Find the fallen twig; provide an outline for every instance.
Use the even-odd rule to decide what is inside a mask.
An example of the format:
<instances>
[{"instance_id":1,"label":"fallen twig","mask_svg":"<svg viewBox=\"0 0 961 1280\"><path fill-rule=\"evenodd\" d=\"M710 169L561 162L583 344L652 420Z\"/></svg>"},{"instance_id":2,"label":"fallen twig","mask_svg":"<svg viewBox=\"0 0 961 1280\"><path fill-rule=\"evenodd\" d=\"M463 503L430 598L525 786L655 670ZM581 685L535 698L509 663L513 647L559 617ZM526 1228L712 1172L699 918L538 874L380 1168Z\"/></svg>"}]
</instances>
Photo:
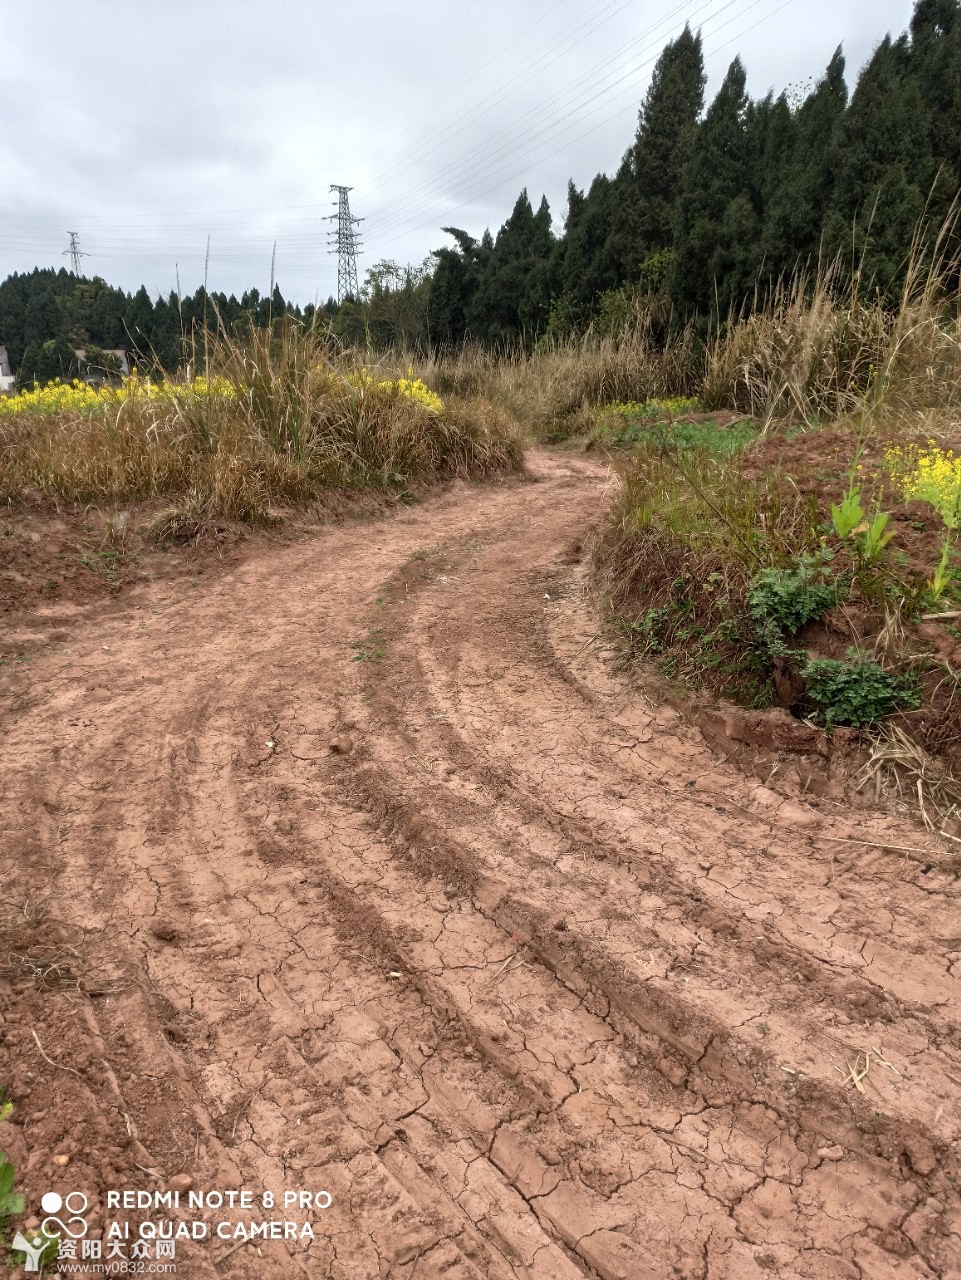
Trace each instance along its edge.
<instances>
[{"instance_id":1,"label":"fallen twig","mask_svg":"<svg viewBox=\"0 0 961 1280\"><path fill-rule=\"evenodd\" d=\"M886 851L922 854L928 857L934 856L939 852L935 850L910 847L898 846L891 844L874 842L859 838L847 837L834 837L818 834L815 839L840 843L854 843Z\"/></svg>"},{"instance_id":2,"label":"fallen twig","mask_svg":"<svg viewBox=\"0 0 961 1280\"><path fill-rule=\"evenodd\" d=\"M218 1258L214 1260L214 1265L218 1266L240 1249L251 1242L251 1238L246 1238L237 1242L226 1251Z\"/></svg>"}]
</instances>

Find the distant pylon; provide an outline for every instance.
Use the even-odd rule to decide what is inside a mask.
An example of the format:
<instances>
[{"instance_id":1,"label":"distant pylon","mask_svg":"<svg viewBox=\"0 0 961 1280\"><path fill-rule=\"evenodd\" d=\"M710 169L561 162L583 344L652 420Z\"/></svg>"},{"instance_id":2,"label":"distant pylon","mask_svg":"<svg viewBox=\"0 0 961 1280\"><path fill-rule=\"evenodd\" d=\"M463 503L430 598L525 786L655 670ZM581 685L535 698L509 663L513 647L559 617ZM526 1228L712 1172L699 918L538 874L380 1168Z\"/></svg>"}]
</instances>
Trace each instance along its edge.
<instances>
[{"instance_id":1,"label":"distant pylon","mask_svg":"<svg viewBox=\"0 0 961 1280\"><path fill-rule=\"evenodd\" d=\"M80 276L82 273L81 258L90 255L80 250L78 232L72 231L68 233L70 237L70 245L68 249L63 252L62 256L69 256L71 260L71 269L75 275Z\"/></svg>"},{"instance_id":2,"label":"distant pylon","mask_svg":"<svg viewBox=\"0 0 961 1280\"><path fill-rule=\"evenodd\" d=\"M331 183L330 190L338 192L337 213L327 216L325 220L336 221L336 230L329 233L329 242L333 247L328 251L338 255L338 301L343 301L347 296L359 297L356 256L362 249L356 227L364 220L352 216L350 212L348 194L352 188Z\"/></svg>"}]
</instances>

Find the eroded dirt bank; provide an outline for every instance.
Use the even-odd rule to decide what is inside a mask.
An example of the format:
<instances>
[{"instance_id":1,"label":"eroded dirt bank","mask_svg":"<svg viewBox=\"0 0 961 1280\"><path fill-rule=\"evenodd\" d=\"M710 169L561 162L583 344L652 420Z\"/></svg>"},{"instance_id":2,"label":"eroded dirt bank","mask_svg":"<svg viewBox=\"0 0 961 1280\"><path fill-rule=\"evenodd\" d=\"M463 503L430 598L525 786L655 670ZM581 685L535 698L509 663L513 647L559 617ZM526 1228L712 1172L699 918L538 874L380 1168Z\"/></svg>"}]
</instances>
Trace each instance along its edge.
<instances>
[{"instance_id":1,"label":"eroded dirt bank","mask_svg":"<svg viewBox=\"0 0 961 1280\"><path fill-rule=\"evenodd\" d=\"M83 1189L97 1230L107 1188L169 1186L330 1190L333 1207L312 1217L314 1243L178 1245L178 1276L328 1277L708 1280L961 1275L961 922L957 876L929 859L844 841L926 848L916 827L825 800L810 805L746 778L709 751L697 733L609 673L571 547L597 517L610 475L597 463L539 455L532 464L538 482L456 489L416 510L258 556L203 591L156 583L107 620L71 615L65 639L6 677L2 787L3 899L2 1065L17 1112L0 1134L34 1210L43 1191Z\"/></svg>"}]
</instances>

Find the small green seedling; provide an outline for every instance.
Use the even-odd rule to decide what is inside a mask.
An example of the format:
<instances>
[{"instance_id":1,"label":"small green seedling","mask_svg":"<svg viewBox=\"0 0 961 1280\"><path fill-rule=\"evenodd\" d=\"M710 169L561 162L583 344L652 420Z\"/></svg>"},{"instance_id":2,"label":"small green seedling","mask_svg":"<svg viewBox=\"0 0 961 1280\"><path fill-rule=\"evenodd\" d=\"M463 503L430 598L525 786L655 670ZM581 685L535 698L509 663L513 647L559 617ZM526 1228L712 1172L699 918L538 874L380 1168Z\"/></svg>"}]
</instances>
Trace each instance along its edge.
<instances>
[{"instance_id":1,"label":"small green seedling","mask_svg":"<svg viewBox=\"0 0 961 1280\"><path fill-rule=\"evenodd\" d=\"M869 521L865 520L855 531L859 539L858 546L864 561L868 564L874 564L894 536L894 531L886 529L890 519L889 513L879 512Z\"/></svg>"},{"instance_id":2,"label":"small green seedling","mask_svg":"<svg viewBox=\"0 0 961 1280\"><path fill-rule=\"evenodd\" d=\"M832 523L837 537L842 540L849 537L865 523L865 514L862 506L860 489L853 486L849 488L840 505L831 504Z\"/></svg>"}]
</instances>

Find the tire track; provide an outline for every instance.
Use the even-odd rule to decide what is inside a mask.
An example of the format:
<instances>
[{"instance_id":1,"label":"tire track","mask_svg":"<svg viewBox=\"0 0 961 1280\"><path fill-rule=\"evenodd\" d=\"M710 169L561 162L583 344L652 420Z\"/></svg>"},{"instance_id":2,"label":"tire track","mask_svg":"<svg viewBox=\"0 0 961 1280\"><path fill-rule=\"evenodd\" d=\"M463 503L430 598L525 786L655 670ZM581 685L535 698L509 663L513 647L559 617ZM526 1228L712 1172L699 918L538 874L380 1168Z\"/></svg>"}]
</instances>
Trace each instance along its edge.
<instances>
[{"instance_id":1,"label":"tire track","mask_svg":"<svg viewBox=\"0 0 961 1280\"><path fill-rule=\"evenodd\" d=\"M23 1113L41 1117L22 1133L28 1191L46 1190L51 1174L39 1153L70 1145L71 1177L94 1191L187 1173L201 1186L329 1188L334 1208L314 1220L314 1241L189 1252L191 1275L370 1277L687 1278L806 1277L961 1274L957 1154L960 1081L954 884L883 856L832 857L817 835L858 827L851 814L793 830L789 801L732 773L665 710L646 706L597 656L568 545L596 518L608 478L596 464L539 458L536 484L455 489L417 510L253 560L200 597L158 587L121 615L86 625L69 655L50 654L14 692L1 794L8 902L28 875L78 940L78 984L38 997L30 983L12 986L1 1026L24 1051L3 1064ZM901 1075L878 1074L879 1097L863 1098L831 1072L847 1041L877 1040ZM54 1069L29 1048L28 1020L72 1072ZM867 814L864 827L905 845L918 837Z\"/></svg>"}]
</instances>

